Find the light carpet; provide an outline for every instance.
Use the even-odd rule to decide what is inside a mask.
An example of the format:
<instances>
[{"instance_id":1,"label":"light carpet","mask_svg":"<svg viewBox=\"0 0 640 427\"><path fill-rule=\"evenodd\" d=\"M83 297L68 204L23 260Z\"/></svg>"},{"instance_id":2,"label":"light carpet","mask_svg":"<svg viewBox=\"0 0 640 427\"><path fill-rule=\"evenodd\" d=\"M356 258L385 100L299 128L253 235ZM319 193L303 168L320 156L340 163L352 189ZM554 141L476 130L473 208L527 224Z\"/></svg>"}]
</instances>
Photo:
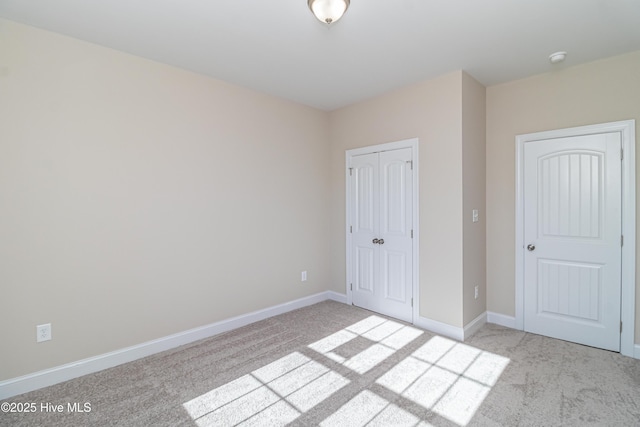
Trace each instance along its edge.
<instances>
[{"instance_id":1,"label":"light carpet","mask_svg":"<svg viewBox=\"0 0 640 427\"><path fill-rule=\"evenodd\" d=\"M6 402L32 402L39 406L35 413L12 414L0 413L1 426L232 426L438 426L640 426L640 361L619 354L487 324L463 344L371 312L331 301L287 313L205 340L13 398ZM46 404L64 405L62 414L39 410ZM87 403L90 411L77 411Z\"/></svg>"}]
</instances>

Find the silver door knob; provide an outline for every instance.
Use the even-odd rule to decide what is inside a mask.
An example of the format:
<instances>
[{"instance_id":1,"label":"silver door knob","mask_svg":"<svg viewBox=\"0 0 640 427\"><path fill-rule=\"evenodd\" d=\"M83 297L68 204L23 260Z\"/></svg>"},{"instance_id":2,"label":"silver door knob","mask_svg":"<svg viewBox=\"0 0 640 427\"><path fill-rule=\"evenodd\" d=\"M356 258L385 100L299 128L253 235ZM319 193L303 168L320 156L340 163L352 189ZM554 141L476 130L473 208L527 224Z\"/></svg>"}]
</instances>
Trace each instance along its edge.
<instances>
[{"instance_id":1,"label":"silver door knob","mask_svg":"<svg viewBox=\"0 0 640 427\"><path fill-rule=\"evenodd\" d=\"M378 244L382 244L380 245L384 244L384 239L379 239Z\"/></svg>"},{"instance_id":2,"label":"silver door knob","mask_svg":"<svg viewBox=\"0 0 640 427\"><path fill-rule=\"evenodd\" d=\"M372 243L377 244L379 243L379 239L375 238L372 240Z\"/></svg>"},{"instance_id":3,"label":"silver door knob","mask_svg":"<svg viewBox=\"0 0 640 427\"><path fill-rule=\"evenodd\" d=\"M531 244L530 243L527 247L527 250L530 251L534 251L535 249L535 245Z\"/></svg>"}]
</instances>

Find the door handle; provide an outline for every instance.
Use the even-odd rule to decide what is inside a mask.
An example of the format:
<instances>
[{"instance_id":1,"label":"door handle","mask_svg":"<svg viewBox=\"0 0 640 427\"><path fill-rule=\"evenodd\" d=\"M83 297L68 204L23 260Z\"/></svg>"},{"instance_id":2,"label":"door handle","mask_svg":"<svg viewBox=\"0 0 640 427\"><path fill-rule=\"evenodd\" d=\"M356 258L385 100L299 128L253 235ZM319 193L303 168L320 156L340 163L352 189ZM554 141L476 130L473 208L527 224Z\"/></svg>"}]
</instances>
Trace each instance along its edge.
<instances>
[{"instance_id":1,"label":"door handle","mask_svg":"<svg viewBox=\"0 0 640 427\"><path fill-rule=\"evenodd\" d=\"M530 243L527 247L527 250L530 251L534 251L535 249L535 245L531 244Z\"/></svg>"},{"instance_id":2,"label":"door handle","mask_svg":"<svg viewBox=\"0 0 640 427\"><path fill-rule=\"evenodd\" d=\"M379 239L375 238L372 240L372 243L377 244L379 243Z\"/></svg>"},{"instance_id":3,"label":"door handle","mask_svg":"<svg viewBox=\"0 0 640 427\"><path fill-rule=\"evenodd\" d=\"M384 239L379 239L378 244L382 244L380 245L384 244Z\"/></svg>"}]
</instances>

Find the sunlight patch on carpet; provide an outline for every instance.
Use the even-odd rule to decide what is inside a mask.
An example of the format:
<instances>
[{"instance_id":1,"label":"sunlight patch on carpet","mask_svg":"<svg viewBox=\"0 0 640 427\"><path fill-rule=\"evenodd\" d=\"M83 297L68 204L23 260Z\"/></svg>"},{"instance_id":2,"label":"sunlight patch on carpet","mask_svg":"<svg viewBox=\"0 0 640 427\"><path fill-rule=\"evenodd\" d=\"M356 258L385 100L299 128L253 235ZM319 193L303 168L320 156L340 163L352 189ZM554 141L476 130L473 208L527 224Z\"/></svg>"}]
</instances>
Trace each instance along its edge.
<instances>
[{"instance_id":1,"label":"sunlight patch on carpet","mask_svg":"<svg viewBox=\"0 0 640 427\"><path fill-rule=\"evenodd\" d=\"M364 390L357 395L344 405L340 409L320 423L320 427L368 426L379 426L412 427L418 425L420 419L414 415L389 402L385 399L368 390ZM419 426L429 426L425 422Z\"/></svg>"},{"instance_id":2,"label":"sunlight patch on carpet","mask_svg":"<svg viewBox=\"0 0 640 427\"><path fill-rule=\"evenodd\" d=\"M426 343L379 378L376 382L402 397L410 400L461 426L466 426L470 421L510 361L508 358L501 356L441 337L436 336Z\"/></svg>"},{"instance_id":3,"label":"sunlight patch on carpet","mask_svg":"<svg viewBox=\"0 0 640 427\"><path fill-rule=\"evenodd\" d=\"M324 427L349 425L355 427L391 425L429 427L428 423L421 420L416 408L421 407L460 426L468 424L508 364L510 359L436 335L376 379L374 383L385 388L384 397L371 390L360 390L335 412L319 424ZM252 426L285 426L308 412L350 383L348 379L321 363L299 352L294 352L199 396L182 405L198 426L225 426L229 425ZM424 333L418 329L376 316L371 316L311 344L308 348L360 375L365 374Z\"/></svg>"},{"instance_id":4,"label":"sunlight patch on carpet","mask_svg":"<svg viewBox=\"0 0 640 427\"><path fill-rule=\"evenodd\" d=\"M267 424L271 426L288 424L312 408L349 383L344 377L298 352L294 352L263 367L208 392L182 405L199 427L229 425L258 426Z\"/></svg>"},{"instance_id":5,"label":"sunlight patch on carpet","mask_svg":"<svg viewBox=\"0 0 640 427\"><path fill-rule=\"evenodd\" d=\"M360 374L364 374L421 335L424 331L373 315L309 345L308 347L330 359ZM340 348L356 342L356 338L366 339L371 342L370 346L349 357L344 357Z\"/></svg>"}]
</instances>

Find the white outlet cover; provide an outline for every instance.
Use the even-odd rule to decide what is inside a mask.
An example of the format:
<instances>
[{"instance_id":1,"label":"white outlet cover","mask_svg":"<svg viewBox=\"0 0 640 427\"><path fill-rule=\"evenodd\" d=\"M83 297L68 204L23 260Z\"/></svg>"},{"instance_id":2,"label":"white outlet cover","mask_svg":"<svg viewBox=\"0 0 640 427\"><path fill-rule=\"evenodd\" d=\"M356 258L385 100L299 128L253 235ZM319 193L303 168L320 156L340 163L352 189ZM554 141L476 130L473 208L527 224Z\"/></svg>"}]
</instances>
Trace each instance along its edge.
<instances>
[{"instance_id":1,"label":"white outlet cover","mask_svg":"<svg viewBox=\"0 0 640 427\"><path fill-rule=\"evenodd\" d=\"M41 342L48 341L52 339L51 326L50 322L47 324L37 325L36 328L37 334L36 338L37 342Z\"/></svg>"}]
</instances>

